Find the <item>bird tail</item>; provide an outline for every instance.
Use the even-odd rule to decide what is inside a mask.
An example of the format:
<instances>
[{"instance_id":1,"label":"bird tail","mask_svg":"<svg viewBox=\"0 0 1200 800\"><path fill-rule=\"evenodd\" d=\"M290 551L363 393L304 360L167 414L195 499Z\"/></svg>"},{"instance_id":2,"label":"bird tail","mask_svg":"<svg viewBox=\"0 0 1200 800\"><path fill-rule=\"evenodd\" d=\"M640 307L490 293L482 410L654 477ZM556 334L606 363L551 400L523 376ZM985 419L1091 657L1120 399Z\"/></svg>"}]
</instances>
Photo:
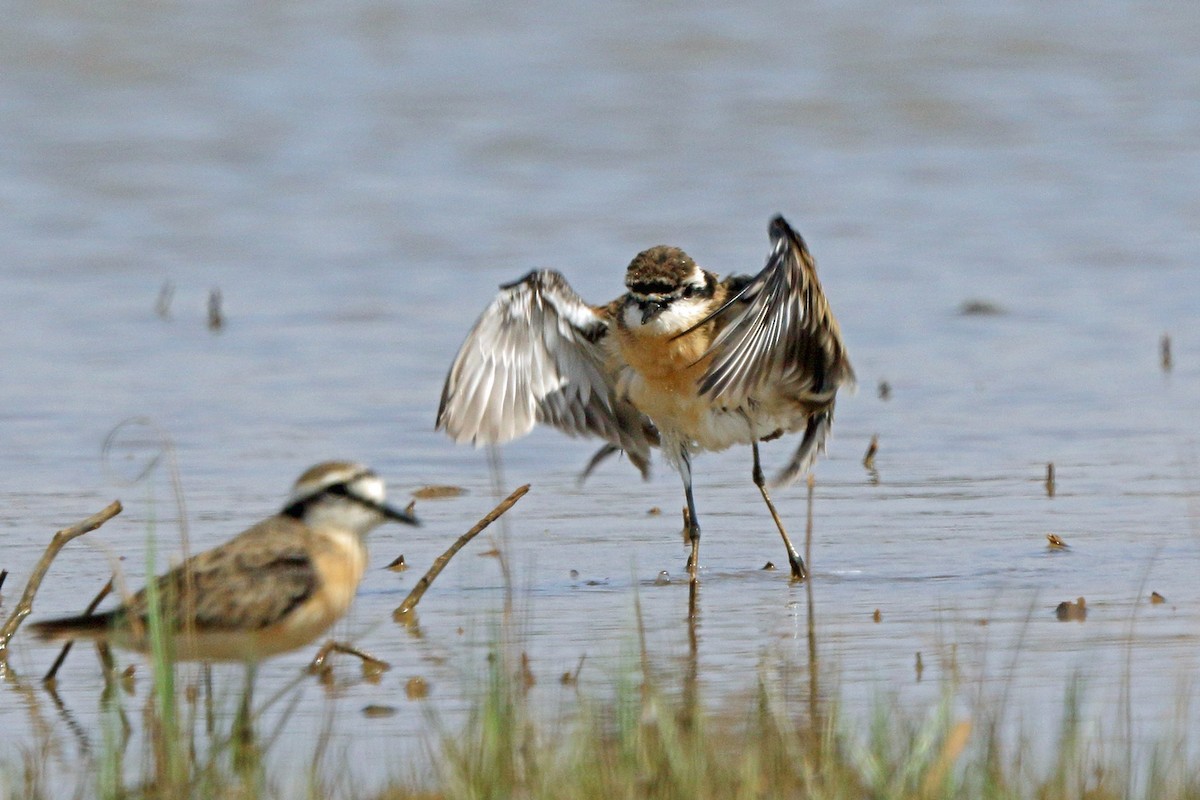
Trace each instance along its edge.
<instances>
[{"instance_id":1,"label":"bird tail","mask_svg":"<svg viewBox=\"0 0 1200 800\"><path fill-rule=\"evenodd\" d=\"M40 640L47 641L85 638L92 639L103 639L107 634L113 620L113 613L91 615L84 615L45 620L29 624L29 628Z\"/></svg>"},{"instance_id":2,"label":"bird tail","mask_svg":"<svg viewBox=\"0 0 1200 800\"><path fill-rule=\"evenodd\" d=\"M785 486L790 484L800 475L810 471L818 455L825 451L825 443L832 425L832 409L828 409L809 417L803 438L793 457L774 479L774 486Z\"/></svg>"}]
</instances>

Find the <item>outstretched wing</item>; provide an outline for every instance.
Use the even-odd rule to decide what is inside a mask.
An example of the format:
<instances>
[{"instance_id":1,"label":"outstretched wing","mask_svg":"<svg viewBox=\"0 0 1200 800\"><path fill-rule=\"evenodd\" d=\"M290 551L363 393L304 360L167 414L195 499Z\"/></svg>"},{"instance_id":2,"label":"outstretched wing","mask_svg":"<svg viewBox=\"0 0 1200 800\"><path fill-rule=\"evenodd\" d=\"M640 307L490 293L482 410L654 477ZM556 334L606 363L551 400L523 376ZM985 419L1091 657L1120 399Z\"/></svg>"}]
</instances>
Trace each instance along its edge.
<instances>
[{"instance_id":1,"label":"outstretched wing","mask_svg":"<svg viewBox=\"0 0 1200 800\"><path fill-rule=\"evenodd\" d=\"M814 410L831 403L839 387L854 385L854 374L846 355L839 329L818 281L814 262L801 236L790 228L783 216L774 217L769 228L773 247L763 271L747 281L730 279L734 295L710 317L718 320L719 331L708 351L713 357L698 386L701 394L740 405L765 384L770 384L774 390L813 406Z\"/></svg>"},{"instance_id":2,"label":"outstretched wing","mask_svg":"<svg viewBox=\"0 0 1200 800\"><path fill-rule=\"evenodd\" d=\"M779 215L769 223L772 248L763 271L753 277L729 278L725 284L733 296L703 322L716 318L719 332L706 354L713 356L699 384L699 392L736 408L745 405L763 386L770 386L772 394L789 398L807 408L809 414L803 439L792 459L776 478L775 484L787 484L808 470L823 447L830 428L835 397L839 387L852 388L856 378L847 357L838 326L818 281L814 261L802 237Z\"/></svg>"},{"instance_id":3,"label":"outstretched wing","mask_svg":"<svg viewBox=\"0 0 1200 800\"><path fill-rule=\"evenodd\" d=\"M458 442L503 443L528 433L537 421L551 425L573 436L595 435L643 459L650 454L641 416L629 403L616 398L611 374L606 367L602 341L609 331L609 316L585 303L556 270L533 271L519 281L501 287L501 291L472 328L451 366L442 394L436 426Z\"/></svg>"}]
</instances>

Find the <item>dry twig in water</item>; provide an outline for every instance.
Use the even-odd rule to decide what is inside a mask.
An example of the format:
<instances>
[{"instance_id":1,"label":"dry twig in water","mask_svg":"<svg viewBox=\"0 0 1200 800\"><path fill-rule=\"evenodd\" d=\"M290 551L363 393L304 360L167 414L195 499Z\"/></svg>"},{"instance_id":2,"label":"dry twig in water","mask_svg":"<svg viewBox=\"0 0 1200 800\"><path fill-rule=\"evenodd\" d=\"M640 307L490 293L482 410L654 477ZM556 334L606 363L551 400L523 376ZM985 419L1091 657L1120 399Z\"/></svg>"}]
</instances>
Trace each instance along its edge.
<instances>
[{"instance_id":1,"label":"dry twig in water","mask_svg":"<svg viewBox=\"0 0 1200 800\"><path fill-rule=\"evenodd\" d=\"M70 640L64 644L58 656L42 680L43 685L52 684L56 679L56 675L72 648L75 640ZM112 591L114 581L111 577L84 610L83 616L91 616L107 595Z\"/></svg>"},{"instance_id":2,"label":"dry twig in water","mask_svg":"<svg viewBox=\"0 0 1200 800\"><path fill-rule=\"evenodd\" d=\"M875 470L875 459L878 449L878 435L873 435L863 459L863 466L869 471Z\"/></svg>"},{"instance_id":3,"label":"dry twig in water","mask_svg":"<svg viewBox=\"0 0 1200 800\"><path fill-rule=\"evenodd\" d=\"M526 484L513 492L468 531L457 539L433 564L393 614L395 621L403 621L408 614L413 611L427 589L453 556L474 537L506 512L522 497L529 491L530 485Z\"/></svg>"},{"instance_id":4,"label":"dry twig in water","mask_svg":"<svg viewBox=\"0 0 1200 800\"><path fill-rule=\"evenodd\" d=\"M13 612L0 630L0 671L7 667L8 644L22 622L32 611L34 597L52 562L62 548L70 541L97 528L122 511L122 507L119 501L113 501L109 506L97 513L69 527L55 533L45 552L32 573L21 598Z\"/></svg>"},{"instance_id":5,"label":"dry twig in water","mask_svg":"<svg viewBox=\"0 0 1200 800\"><path fill-rule=\"evenodd\" d=\"M358 657L362 661L364 677L370 677L392 669L390 664L362 650L351 645L333 640L329 640L320 648L307 668L308 672L315 675L320 675L326 668L326 661L331 653L338 652Z\"/></svg>"}]
</instances>

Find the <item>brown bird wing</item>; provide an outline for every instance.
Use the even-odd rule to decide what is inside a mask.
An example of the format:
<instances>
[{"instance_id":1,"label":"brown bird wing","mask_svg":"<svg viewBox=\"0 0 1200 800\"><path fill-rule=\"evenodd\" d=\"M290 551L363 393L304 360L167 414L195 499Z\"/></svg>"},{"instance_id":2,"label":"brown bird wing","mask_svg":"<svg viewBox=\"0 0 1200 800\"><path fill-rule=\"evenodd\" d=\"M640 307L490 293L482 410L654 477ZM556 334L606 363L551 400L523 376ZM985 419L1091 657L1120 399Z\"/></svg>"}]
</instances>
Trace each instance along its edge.
<instances>
[{"instance_id":1,"label":"brown bird wing","mask_svg":"<svg viewBox=\"0 0 1200 800\"><path fill-rule=\"evenodd\" d=\"M198 630L256 630L277 622L317 590L320 579L304 541L312 534L300 523L288 517L277 516L259 523L223 545L196 555L155 580L161 606L171 610L176 631L193 626ZM148 590L142 589L117 614L125 619L137 617L145 623L149 608Z\"/></svg>"},{"instance_id":2,"label":"brown bird wing","mask_svg":"<svg viewBox=\"0 0 1200 800\"><path fill-rule=\"evenodd\" d=\"M818 407L831 401L839 387L853 385L854 374L846 355L839 329L820 286L813 259L802 237L779 215L770 223L772 249L764 269L751 279L731 278L726 283L733 296L708 318L718 320L719 331L706 354L713 357L699 385L700 393L738 405L767 383L775 390Z\"/></svg>"},{"instance_id":3,"label":"brown bird wing","mask_svg":"<svg viewBox=\"0 0 1200 800\"><path fill-rule=\"evenodd\" d=\"M828 435L836 393L840 387L852 388L856 378L847 357L838 326L819 283L813 259L802 237L780 215L769 223L772 248L763 271L752 277L735 275L722 284L730 299L687 332L715 319L719 331L705 354L712 358L698 385L699 392L732 407L743 407L763 389L771 395L794 400L809 413L803 439L790 462L775 479L776 484L786 484L808 470Z\"/></svg>"}]
</instances>

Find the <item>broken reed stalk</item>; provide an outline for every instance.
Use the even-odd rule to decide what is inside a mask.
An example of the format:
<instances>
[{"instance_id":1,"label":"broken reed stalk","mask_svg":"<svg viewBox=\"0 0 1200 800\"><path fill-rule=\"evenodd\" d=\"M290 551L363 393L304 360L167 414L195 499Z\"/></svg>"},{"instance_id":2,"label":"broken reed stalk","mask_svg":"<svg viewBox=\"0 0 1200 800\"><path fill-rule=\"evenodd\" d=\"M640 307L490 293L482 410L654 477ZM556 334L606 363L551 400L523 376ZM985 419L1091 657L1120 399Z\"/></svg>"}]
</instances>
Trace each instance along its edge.
<instances>
[{"instance_id":1,"label":"broken reed stalk","mask_svg":"<svg viewBox=\"0 0 1200 800\"><path fill-rule=\"evenodd\" d=\"M75 640L70 640L64 644L58 656L42 680L43 685L55 682L57 672L61 667L72 648ZM99 605L112 590L113 586L113 578L110 578L98 593L83 611L83 616L91 616Z\"/></svg>"},{"instance_id":2,"label":"broken reed stalk","mask_svg":"<svg viewBox=\"0 0 1200 800\"><path fill-rule=\"evenodd\" d=\"M364 664L364 669L369 666L380 671L385 671L391 668L389 663L349 644L330 639L320 648L307 668L309 673L318 674L325 666L327 659L333 652L337 652L358 657Z\"/></svg>"},{"instance_id":3,"label":"broken reed stalk","mask_svg":"<svg viewBox=\"0 0 1200 800\"><path fill-rule=\"evenodd\" d=\"M122 511L122 507L120 501L115 501L99 512L73 525L56 532L31 575L21 598L13 612L0 630L0 666L7 665L8 646L11 639L23 621L32 611L34 597L52 562L63 547L72 540L97 528Z\"/></svg>"},{"instance_id":4,"label":"broken reed stalk","mask_svg":"<svg viewBox=\"0 0 1200 800\"><path fill-rule=\"evenodd\" d=\"M406 615L413 611L425 592L455 554L478 534L506 512L522 497L529 491L531 485L527 484L518 488L486 515L468 531L457 539L433 564L393 614L394 621L403 621Z\"/></svg>"}]
</instances>

